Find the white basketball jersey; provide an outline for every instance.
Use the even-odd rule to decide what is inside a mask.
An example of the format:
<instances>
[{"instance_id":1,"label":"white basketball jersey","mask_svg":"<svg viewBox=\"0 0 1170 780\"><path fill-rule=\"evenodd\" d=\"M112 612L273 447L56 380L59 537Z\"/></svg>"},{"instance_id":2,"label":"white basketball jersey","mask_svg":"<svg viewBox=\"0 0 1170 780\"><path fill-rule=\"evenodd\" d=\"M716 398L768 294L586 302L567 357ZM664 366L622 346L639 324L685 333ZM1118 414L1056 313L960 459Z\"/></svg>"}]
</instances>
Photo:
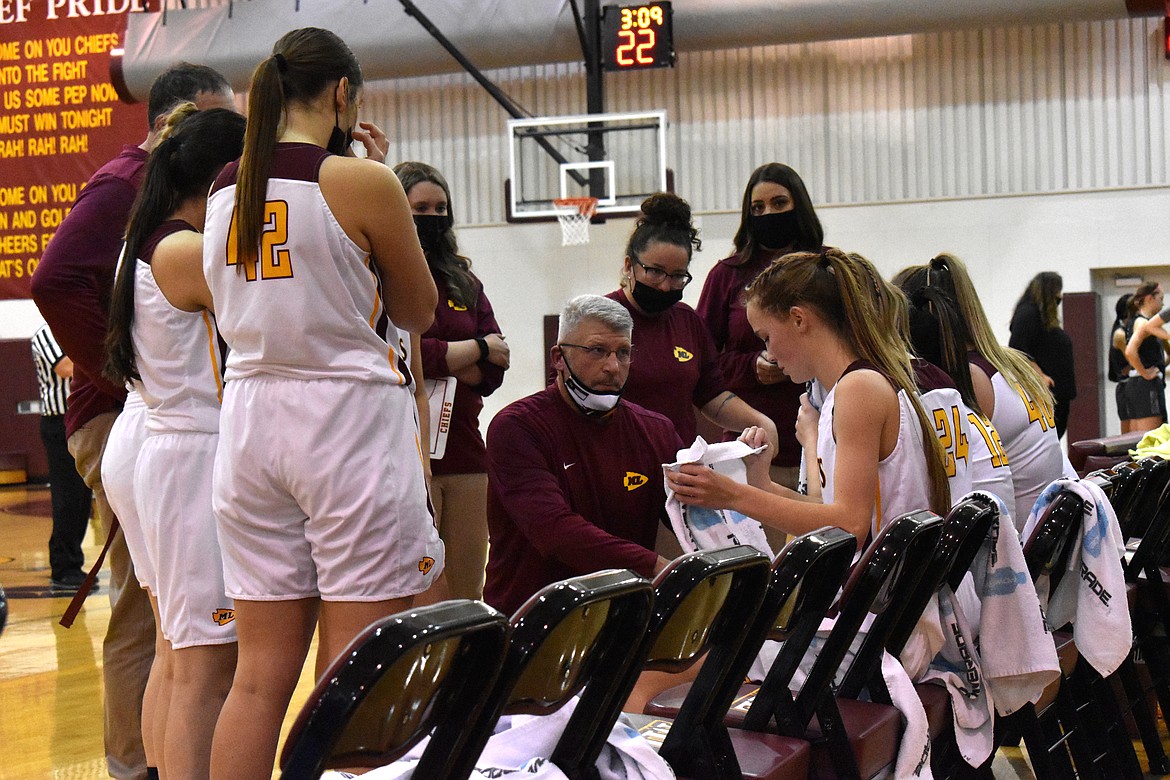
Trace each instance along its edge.
<instances>
[{"instance_id":1,"label":"white basketball jersey","mask_svg":"<svg viewBox=\"0 0 1170 780\"><path fill-rule=\"evenodd\" d=\"M132 332L138 370L141 377L141 395L148 409L146 428L148 433L175 432L218 433L220 407L222 396L222 356L214 318L207 312L186 312L172 306L156 284L151 264L155 248L165 237L184 230L195 230L188 223L170 220L155 231L141 251L142 258L136 261L134 318Z\"/></svg>"},{"instance_id":2,"label":"white basketball jersey","mask_svg":"<svg viewBox=\"0 0 1170 780\"><path fill-rule=\"evenodd\" d=\"M979 364L990 374L994 395L994 412L991 420L998 432L1010 463L1015 503L1014 521L1019 528L1025 523L1036 499L1049 483L1067 474L1071 470L1061 449L1051 406L1045 400L1032 400L1023 389L1005 377L986 361L972 360Z\"/></svg>"},{"instance_id":3,"label":"white basketball jersey","mask_svg":"<svg viewBox=\"0 0 1170 780\"><path fill-rule=\"evenodd\" d=\"M874 515L871 519L870 534L874 535L891 520L903 514L930 508L930 491L924 443L918 418L909 399L904 391L898 390L899 430L896 445L889 455L878 463L878 481ZM835 461L837 444L833 429L833 415L836 385L828 393L823 404L819 421L817 451L822 490L822 499L825 504L833 502ZM854 363L847 371L868 367Z\"/></svg>"},{"instance_id":4,"label":"white basketball jersey","mask_svg":"<svg viewBox=\"0 0 1170 780\"><path fill-rule=\"evenodd\" d=\"M220 332L231 349L225 376L229 380L260 374L300 379L329 377L407 385L411 383L402 341L406 338L389 320L382 305L380 280L368 253L355 244L341 228L323 197L317 180L320 166L330 153L310 144L278 144L270 171L258 259L251 271L236 262L233 220L237 163L229 164L218 178L209 197L204 246L204 271L214 300Z\"/></svg>"},{"instance_id":5,"label":"white basketball jersey","mask_svg":"<svg viewBox=\"0 0 1170 780\"><path fill-rule=\"evenodd\" d=\"M952 502L971 491L973 487L971 444L972 440L970 423L966 414L967 409L957 389L946 387L933 388L923 392L920 387L919 400L929 420L934 427L945 456L945 469L949 483Z\"/></svg>"}]
</instances>

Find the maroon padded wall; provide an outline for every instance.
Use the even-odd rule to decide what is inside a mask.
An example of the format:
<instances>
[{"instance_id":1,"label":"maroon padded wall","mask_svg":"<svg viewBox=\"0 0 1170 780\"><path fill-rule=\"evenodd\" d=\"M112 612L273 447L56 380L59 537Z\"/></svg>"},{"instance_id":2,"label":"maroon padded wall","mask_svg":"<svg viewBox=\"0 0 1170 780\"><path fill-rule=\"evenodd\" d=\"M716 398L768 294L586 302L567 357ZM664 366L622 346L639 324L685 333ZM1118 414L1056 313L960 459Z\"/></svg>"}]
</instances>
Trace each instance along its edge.
<instances>
[{"instance_id":1,"label":"maroon padded wall","mask_svg":"<svg viewBox=\"0 0 1170 780\"><path fill-rule=\"evenodd\" d=\"M1096 292L1067 293L1063 295L1062 323L1073 344L1077 397L1072 401L1067 432L1067 442L1073 442L1100 437L1103 433L1103 405L1100 393L1103 360L1101 354L1108 335L1099 333L1099 296Z\"/></svg>"},{"instance_id":2,"label":"maroon padded wall","mask_svg":"<svg viewBox=\"0 0 1170 780\"><path fill-rule=\"evenodd\" d=\"M0 454L12 454L23 455L26 460L25 466L30 481L46 481L48 477L48 464L39 434L39 414L18 414L17 406L20 402L39 400L39 392L29 339L10 340L0 340L0 389Z\"/></svg>"}]
</instances>

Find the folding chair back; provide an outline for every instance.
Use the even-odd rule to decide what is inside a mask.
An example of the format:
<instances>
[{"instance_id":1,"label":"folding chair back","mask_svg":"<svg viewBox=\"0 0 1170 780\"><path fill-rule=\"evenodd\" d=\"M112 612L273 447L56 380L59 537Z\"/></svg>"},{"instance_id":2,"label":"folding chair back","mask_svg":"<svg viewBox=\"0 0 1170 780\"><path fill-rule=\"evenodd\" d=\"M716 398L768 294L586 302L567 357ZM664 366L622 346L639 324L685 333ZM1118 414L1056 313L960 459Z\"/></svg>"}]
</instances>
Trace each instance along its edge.
<instances>
[{"instance_id":1,"label":"folding chair back","mask_svg":"<svg viewBox=\"0 0 1170 780\"><path fill-rule=\"evenodd\" d=\"M944 584L956 589L970 569L979 551L999 517L998 508L994 500L987 496L973 496L955 505L944 519L941 535L927 569L906 602L906 606L889 635L886 650L896 657L901 653L928 604Z\"/></svg>"},{"instance_id":2,"label":"folding chair back","mask_svg":"<svg viewBox=\"0 0 1170 780\"><path fill-rule=\"evenodd\" d=\"M609 570L563 580L543 588L516 612L511 619L512 630L508 650L488 702L470 728L456 762L463 778L471 773L500 716L507 714L550 714L580 692L581 698L549 759L571 778L595 778L597 734L607 735L617 715L611 706L615 689L624 684L635 654L631 651L645 636L653 601L652 584L628 570Z\"/></svg>"},{"instance_id":3,"label":"folding chair back","mask_svg":"<svg viewBox=\"0 0 1170 780\"><path fill-rule=\"evenodd\" d=\"M460 777L450 762L469 725L486 701L507 645L507 623L504 616L481 602L458 600L400 613L372 624L347 647L321 679L293 724L281 757L282 780L317 779L326 768L374 767L393 762L429 733L432 737L420 760L415 776L439 779Z\"/></svg>"},{"instance_id":4,"label":"folding chair back","mask_svg":"<svg viewBox=\"0 0 1170 780\"><path fill-rule=\"evenodd\" d=\"M1111 501L1125 537L1144 537L1157 512L1162 496L1170 480L1170 461L1157 457L1150 457L1138 462L1133 469L1120 470L1118 474L1131 476L1125 483L1135 483L1134 487L1119 495L1117 488L1121 477L1108 479L1111 490Z\"/></svg>"},{"instance_id":5,"label":"folding chair back","mask_svg":"<svg viewBox=\"0 0 1170 780\"><path fill-rule=\"evenodd\" d=\"M724 674L745 638L745 627L752 623L763 600L770 576L770 558L748 545L715 550L698 552L679 557L656 578L654 608L644 642L637 655L645 662L632 665L625 684L617 691L612 706L615 719L643 669L677 672L688 668L704 656L707 679L717 679ZM694 777L724 777L724 765L735 761L733 752L726 749L726 734L711 733L724 730L721 721L722 711L716 712L709 702L691 705L678 732L672 728L659 752L677 772ZM709 699L719 692L709 685L696 699Z\"/></svg>"},{"instance_id":6,"label":"folding chair back","mask_svg":"<svg viewBox=\"0 0 1170 780\"><path fill-rule=\"evenodd\" d=\"M792 675L800 661L799 656L791 669L781 668L778 657L744 719L744 727L753 731L764 731L771 717L775 717L779 732L790 737L804 737L806 727L819 707L831 698L831 683L855 638L869 614L880 615L894 600L907 598L911 582L918 582L927 554L934 548L942 531L942 520L930 512L915 512L894 519L880 532L855 564L839 600L840 610L830 632L795 699L788 690ZM855 661L874 647L881 649L881 643L864 642Z\"/></svg>"},{"instance_id":7,"label":"folding chair back","mask_svg":"<svg viewBox=\"0 0 1170 780\"><path fill-rule=\"evenodd\" d=\"M903 621L916 623L929 597L930 591L923 593L925 589L936 585L932 580L923 585L923 580L945 574L942 567L932 567L944 528L945 522L931 511L920 511L897 518L895 522L902 521L908 530L904 543L888 535L886 543L895 548L900 547L899 556L866 610L874 616L837 688L837 697L856 699L874 682L881 680L880 668L882 655L893 633ZM890 703L886 694L880 694L873 698L884 703ZM849 597L848 590L842 597L843 601Z\"/></svg>"}]
</instances>

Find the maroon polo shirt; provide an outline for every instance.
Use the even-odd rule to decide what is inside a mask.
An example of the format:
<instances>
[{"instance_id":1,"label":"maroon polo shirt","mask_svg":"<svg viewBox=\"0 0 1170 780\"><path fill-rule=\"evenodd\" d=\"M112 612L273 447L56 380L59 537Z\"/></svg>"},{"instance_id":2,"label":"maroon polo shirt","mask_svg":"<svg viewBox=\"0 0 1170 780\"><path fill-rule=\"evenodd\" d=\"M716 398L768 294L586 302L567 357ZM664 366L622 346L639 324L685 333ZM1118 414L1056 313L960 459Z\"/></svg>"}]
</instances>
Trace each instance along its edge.
<instances>
[{"instance_id":1,"label":"maroon polo shirt","mask_svg":"<svg viewBox=\"0 0 1170 780\"><path fill-rule=\"evenodd\" d=\"M473 386L457 381L449 433L444 458L431 461L432 474L439 475L481 473L486 472L486 449L479 427L479 416L483 407L483 399L502 385L505 369L486 360L477 363L483 378L479 384ZM432 274L439 293L434 322L421 339L422 364L425 379L451 376L446 360L448 342L467 340L500 332L491 305L484 293L482 283L476 278L477 300L472 307L460 307L452 300L446 283L440 276Z\"/></svg>"},{"instance_id":2,"label":"maroon polo shirt","mask_svg":"<svg viewBox=\"0 0 1170 780\"><path fill-rule=\"evenodd\" d=\"M805 386L788 381L766 386L759 382L755 370L756 359L764 347L762 340L756 336L748 321L742 299L744 289L776 256L774 252L758 251L746 261L738 255L721 260L708 274L697 309L710 331L719 350L718 362L727 382L727 387L751 406L771 419L777 427L779 444L773 463L780 466L799 466L801 449L795 437L795 425L800 396Z\"/></svg>"},{"instance_id":3,"label":"maroon polo shirt","mask_svg":"<svg viewBox=\"0 0 1170 780\"><path fill-rule=\"evenodd\" d=\"M490 542L484 600L509 615L544 586L563 579L608 568L628 568L651 578L658 558L654 550L658 523L664 515L665 494L661 464L672 462L682 443L672 425L664 416L622 400L612 414L602 420L588 418L569 406L556 385L517 401L500 411L489 426L487 441L489 490L488 511Z\"/></svg>"},{"instance_id":4,"label":"maroon polo shirt","mask_svg":"<svg viewBox=\"0 0 1170 780\"><path fill-rule=\"evenodd\" d=\"M610 293L607 297L622 304L632 315L634 353L623 398L665 416L673 422L682 441L689 445L696 437L696 423L693 407L702 407L728 388L719 367L717 350L704 322L690 306L680 302L658 315L646 315L636 310L622 289Z\"/></svg>"},{"instance_id":5,"label":"maroon polo shirt","mask_svg":"<svg viewBox=\"0 0 1170 780\"><path fill-rule=\"evenodd\" d=\"M123 242L125 228L142 178L147 152L135 146L124 146L120 154L100 168L88 181L47 247L32 278L31 289L34 301L65 352L74 362L75 370L65 416L66 432L70 435L99 414L120 410L126 396L125 388L112 383L101 374L106 358L105 343L109 306L116 266Z\"/></svg>"}]
</instances>

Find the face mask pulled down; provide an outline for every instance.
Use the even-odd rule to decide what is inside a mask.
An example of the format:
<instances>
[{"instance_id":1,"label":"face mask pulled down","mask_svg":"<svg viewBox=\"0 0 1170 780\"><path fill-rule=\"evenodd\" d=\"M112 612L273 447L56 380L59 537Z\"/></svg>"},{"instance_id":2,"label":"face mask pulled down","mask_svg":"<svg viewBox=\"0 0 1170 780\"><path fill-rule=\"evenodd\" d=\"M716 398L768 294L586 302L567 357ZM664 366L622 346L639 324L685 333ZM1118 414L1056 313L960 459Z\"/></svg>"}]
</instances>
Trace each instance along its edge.
<instances>
[{"instance_id":1,"label":"face mask pulled down","mask_svg":"<svg viewBox=\"0 0 1170 780\"><path fill-rule=\"evenodd\" d=\"M614 409L620 400L623 390L603 392L594 390L585 385L576 375L566 359L562 357L565 362L566 372L563 378L564 385L570 397L585 415L591 417L601 417Z\"/></svg>"}]
</instances>

